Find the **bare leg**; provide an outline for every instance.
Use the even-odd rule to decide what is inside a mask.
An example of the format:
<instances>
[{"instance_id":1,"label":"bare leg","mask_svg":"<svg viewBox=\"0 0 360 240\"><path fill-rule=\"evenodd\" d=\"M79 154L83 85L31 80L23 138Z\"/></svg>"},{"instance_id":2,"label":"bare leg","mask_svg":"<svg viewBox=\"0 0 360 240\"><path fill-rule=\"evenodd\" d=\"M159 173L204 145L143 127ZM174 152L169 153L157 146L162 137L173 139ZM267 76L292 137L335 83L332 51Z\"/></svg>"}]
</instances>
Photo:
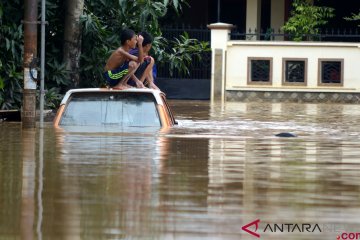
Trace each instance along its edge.
<instances>
[{"instance_id":1,"label":"bare leg","mask_svg":"<svg viewBox=\"0 0 360 240\"><path fill-rule=\"evenodd\" d=\"M154 64L154 60L151 56L150 58L150 63L148 65L145 69L143 74L139 80L140 80L143 84L146 78L149 82L150 73L153 80L152 73L152 69Z\"/></svg>"},{"instance_id":2,"label":"bare leg","mask_svg":"<svg viewBox=\"0 0 360 240\"><path fill-rule=\"evenodd\" d=\"M139 64L133 61L132 60L129 64L128 72L116 86L114 86L114 88L123 89L131 88L133 86L128 85L127 83L130 78L131 77L133 76L136 70L139 66Z\"/></svg>"},{"instance_id":3,"label":"bare leg","mask_svg":"<svg viewBox=\"0 0 360 240\"><path fill-rule=\"evenodd\" d=\"M149 76L147 76L145 81L147 81L149 89L150 88L156 90L160 90L154 83L153 73L151 70L148 75Z\"/></svg>"},{"instance_id":4,"label":"bare leg","mask_svg":"<svg viewBox=\"0 0 360 240\"><path fill-rule=\"evenodd\" d=\"M135 82L138 89L139 88L146 88L143 83L143 82L140 81L135 75L134 73L131 77Z\"/></svg>"},{"instance_id":5,"label":"bare leg","mask_svg":"<svg viewBox=\"0 0 360 240\"><path fill-rule=\"evenodd\" d=\"M160 90L154 83L153 73L152 68L153 70L154 60L155 59L151 58L151 63L150 61L149 67L151 64L151 67L146 76L146 78L145 82L147 82L148 87L152 89L159 90ZM145 73L144 74L145 76Z\"/></svg>"}]
</instances>

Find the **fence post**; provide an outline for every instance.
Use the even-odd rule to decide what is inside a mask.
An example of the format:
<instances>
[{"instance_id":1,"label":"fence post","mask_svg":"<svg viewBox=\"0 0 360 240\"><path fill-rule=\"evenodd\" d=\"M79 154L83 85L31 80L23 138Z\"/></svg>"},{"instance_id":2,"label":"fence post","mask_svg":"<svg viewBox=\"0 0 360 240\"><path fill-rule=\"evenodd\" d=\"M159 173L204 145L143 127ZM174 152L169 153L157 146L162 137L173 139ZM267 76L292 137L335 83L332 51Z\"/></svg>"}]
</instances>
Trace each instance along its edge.
<instances>
[{"instance_id":1,"label":"fence post","mask_svg":"<svg viewBox=\"0 0 360 240\"><path fill-rule=\"evenodd\" d=\"M214 23L207 26L211 31L211 44L212 54L211 77L211 90L210 97L211 101L225 100L225 83L226 57L227 43L230 39L230 30L235 26L231 24L221 23Z\"/></svg>"}]
</instances>

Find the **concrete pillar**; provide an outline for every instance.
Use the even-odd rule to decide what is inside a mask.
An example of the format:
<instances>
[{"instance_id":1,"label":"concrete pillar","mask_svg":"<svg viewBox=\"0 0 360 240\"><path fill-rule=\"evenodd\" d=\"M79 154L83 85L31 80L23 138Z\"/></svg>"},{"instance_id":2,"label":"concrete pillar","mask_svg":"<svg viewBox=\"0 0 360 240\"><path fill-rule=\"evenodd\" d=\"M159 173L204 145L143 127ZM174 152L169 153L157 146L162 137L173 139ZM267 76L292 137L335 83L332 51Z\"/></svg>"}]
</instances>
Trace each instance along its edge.
<instances>
[{"instance_id":1,"label":"concrete pillar","mask_svg":"<svg viewBox=\"0 0 360 240\"><path fill-rule=\"evenodd\" d=\"M235 26L231 24L221 23L215 23L207 26L211 31L211 40L212 58L211 81L211 91L210 95L211 101L225 101L225 72L226 64L225 60L227 45L227 43L230 39L230 31Z\"/></svg>"},{"instance_id":2,"label":"concrete pillar","mask_svg":"<svg viewBox=\"0 0 360 240\"><path fill-rule=\"evenodd\" d=\"M25 0L24 21L24 86L23 95L22 118L22 128L35 128L36 122L35 115L36 117L36 88L37 84L33 78L37 78L36 62L35 60L35 65L31 63L36 59L37 53L37 32L38 2L37 0Z\"/></svg>"},{"instance_id":3,"label":"concrete pillar","mask_svg":"<svg viewBox=\"0 0 360 240\"><path fill-rule=\"evenodd\" d=\"M285 0L271 0L271 22L270 24L272 29L274 29L274 33L278 33L279 29L284 25L285 19ZM275 40L284 40L284 37L282 36L277 36L279 37L275 37Z\"/></svg>"},{"instance_id":4,"label":"concrete pillar","mask_svg":"<svg viewBox=\"0 0 360 240\"><path fill-rule=\"evenodd\" d=\"M246 29L247 33L251 28L251 32L254 33L255 29L259 32L260 32L261 24L261 0L247 0L246 19ZM248 37L247 35L247 40L257 40L261 37L258 35L249 35Z\"/></svg>"}]
</instances>

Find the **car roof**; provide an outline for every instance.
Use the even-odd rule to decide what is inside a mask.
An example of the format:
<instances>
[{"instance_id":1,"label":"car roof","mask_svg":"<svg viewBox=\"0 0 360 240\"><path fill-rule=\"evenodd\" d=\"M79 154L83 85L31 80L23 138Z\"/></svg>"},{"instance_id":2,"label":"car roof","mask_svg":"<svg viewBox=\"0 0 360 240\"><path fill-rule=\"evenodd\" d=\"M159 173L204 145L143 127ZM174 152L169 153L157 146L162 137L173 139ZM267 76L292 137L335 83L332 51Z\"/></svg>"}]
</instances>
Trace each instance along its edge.
<instances>
[{"instance_id":1,"label":"car roof","mask_svg":"<svg viewBox=\"0 0 360 240\"><path fill-rule=\"evenodd\" d=\"M112 92L121 93L119 92L128 93L150 93L155 97L157 104L163 105L163 102L161 98L161 94L165 94L158 90L151 89L145 88L130 88L122 90L110 88L80 88L78 89L74 89L68 90L62 100L60 105L65 105L68 100L70 96L74 93L84 93L103 92Z\"/></svg>"}]
</instances>

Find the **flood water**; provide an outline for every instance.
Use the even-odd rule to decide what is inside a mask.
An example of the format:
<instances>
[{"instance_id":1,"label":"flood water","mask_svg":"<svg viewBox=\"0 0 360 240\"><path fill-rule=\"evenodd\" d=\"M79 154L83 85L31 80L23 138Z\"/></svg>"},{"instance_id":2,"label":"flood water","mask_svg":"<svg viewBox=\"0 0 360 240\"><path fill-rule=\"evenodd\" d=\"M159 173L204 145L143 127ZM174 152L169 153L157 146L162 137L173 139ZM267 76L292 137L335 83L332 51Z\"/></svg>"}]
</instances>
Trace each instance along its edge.
<instances>
[{"instance_id":1,"label":"flood water","mask_svg":"<svg viewBox=\"0 0 360 240\"><path fill-rule=\"evenodd\" d=\"M350 239L360 232L360 105L273 103L241 103L211 104L206 101L169 101L180 125L167 129L134 129L123 132L84 132L71 129L65 131L55 130L49 122L43 130L22 130L19 123L0 122L0 239L221 239L343 239L337 236ZM254 224L247 228L259 236L244 231L241 227L257 220L258 230ZM281 138L274 135L282 132L290 132L298 137Z\"/></svg>"}]
</instances>

